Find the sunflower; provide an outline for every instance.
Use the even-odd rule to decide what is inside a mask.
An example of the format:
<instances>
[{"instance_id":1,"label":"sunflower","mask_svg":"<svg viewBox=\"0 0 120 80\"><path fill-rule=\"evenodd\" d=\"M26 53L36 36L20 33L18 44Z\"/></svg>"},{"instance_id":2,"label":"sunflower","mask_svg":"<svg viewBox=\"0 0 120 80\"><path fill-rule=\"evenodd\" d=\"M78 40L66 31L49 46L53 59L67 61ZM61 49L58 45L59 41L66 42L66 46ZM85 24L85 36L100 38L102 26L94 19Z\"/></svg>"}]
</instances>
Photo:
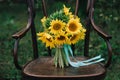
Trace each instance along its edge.
<instances>
[{"instance_id":1,"label":"sunflower","mask_svg":"<svg viewBox=\"0 0 120 80\"><path fill-rule=\"evenodd\" d=\"M72 34L76 34L76 33L80 32L80 30L82 27L81 23L79 23L78 19L77 19L71 18L73 19L70 19L67 25L67 29L66 29L68 33Z\"/></svg>"},{"instance_id":2,"label":"sunflower","mask_svg":"<svg viewBox=\"0 0 120 80\"><path fill-rule=\"evenodd\" d=\"M53 37L49 34L45 32L42 32L37 34L38 38L38 40L40 40L44 43L46 43L46 47L54 48L55 47Z\"/></svg>"},{"instance_id":3,"label":"sunflower","mask_svg":"<svg viewBox=\"0 0 120 80\"><path fill-rule=\"evenodd\" d=\"M74 18L74 14L73 16L72 12L69 13L69 17L70 19Z\"/></svg>"},{"instance_id":4,"label":"sunflower","mask_svg":"<svg viewBox=\"0 0 120 80\"><path fill-rule=\"evenodd\" d=\"M38 35L36 36L40 37L45 34L43 33L45 32L40 32L36 34Z\"/></svg>"},{"instance_id":5,"label":"sunflower","mask_svg":"<svg viewBox=\"0 0 120 80\"><path fill-rule=\"evenodd\" d=\"M85 34L83 32L82 34L81 32L80 39L84 39L85 38Z\"/></svg>"},{"instance_id":6,"label":"sunflower","mask_svg":"<svg viewBox=\"0 0 120 80\"><path fill-rule=\"evenodd\" d=\"M64 45L62 44L66 43L67 39L68 39L66 35L62 34L58 35L55 37L55 44L58 45Z\"/></svg>"},{"instance_id":7,"label":"sunflower","mask_svg":"<svg viewBox=\"0 0 120 80\"><path fill-rule=\"evenodd\" d=\"M45 22L47 18L45 17L44 16L41 20L43 26L45 29Z\"/></svg>"},{"instance_id":8,"label":"sunflower","mask_svg":"<svg viewBox=\"0 0 120 80\"><path fill-rule=\"evenodd\" d=\"M38 40L42 40L43 43L45 43L45 38L47 37L44 36L45 32L43 32L39 33L41 32L37 33L38 39Z\"/></svg>"},{"instance_id":9,"label":"sunflower","mask_svg":"<svg viewBox=\"0 0 120 80\"><path fill-rule=\"evenodd\" d=\"M80 22L80 18L77 16L73 17L77 20L79 21L77 22Z\"/></svg>"},{"instance_id":10,"label":"sunflower","mask_svg":"<svg viewBox=\"0 0 120 80\"><path fill-rule=\"evenodd\" d=\"M74 18L74 14L71 12L68 13L70 19Z\"/></svg>"},{"instance_id":11,"label":"sunflower","mask_svg":"<svg viewBox=\"0 0 120 80\"><path fill-rule=\"evenodd\" d=\"M60 20L55 19L57 20L52 20L52 22L50 24L50 28L49 28L51 33L55 34L60 33L65 25L65 23Z\"/></svg>"},{"instance_id":12,"label":"sunflower","mask_svg":"<svg viewBox=\"0 0 120 80\"><path fill-rule=\"evenodd\" d=\"M81 37L80 38L80 34L75 34L71 36L70 39L70 43L68 44L74 44L78 41L79 41Z\"/></svg>"},{"instance_id":13,"label":"sunflower","mask_svg":"<svg viewBox=\"0 0 120 80\"><path fill-rule=\"evenodd\" d=\"M50 38L46 38L46 47L54 48L55 47L53 38L52 37Z\"/></svg>"},{"instance_id":14,"label":"sunflower","mask_svg":"<svg viewBox=\"0 0 120 80\"><path fill-rule=\"evenodd\" d=\"M42 24L43 23L46 21L46 17L43 17L41 20Z\"/></svg>"},{"instance_id":15,"label":"sunflower","mask_svg":"<svg viewBox=\"0 0 120 80\"><path fill-rule=\"evenodd\" d=\"M42 33L37 33L38 39L39 40L43 40L41 41L46 42L46 38L48 38L48 39L52 37L51 35L45 32L40 32Z\"/></svg>"},{"instance_id":16,"label":"sunflower","mask_svg":"<svg viewBox=\"0 0 120 80\"><path fill-rule=\"evenodd\" d=\"M81 30L84 34L86 31L86 29L82 28Z\"/></svg>"},{"instance_id":17,"label":"sunflower","mask_svg":"<svg viewBox=\"0 0 120 80\"><path fill-rule=\"evenodd\" d=\"M63 10L65 14L66 15L70 14L69 13L70 8L68 8L64 5L62 6L64 7Z\"/></svg>"}]
</instances>

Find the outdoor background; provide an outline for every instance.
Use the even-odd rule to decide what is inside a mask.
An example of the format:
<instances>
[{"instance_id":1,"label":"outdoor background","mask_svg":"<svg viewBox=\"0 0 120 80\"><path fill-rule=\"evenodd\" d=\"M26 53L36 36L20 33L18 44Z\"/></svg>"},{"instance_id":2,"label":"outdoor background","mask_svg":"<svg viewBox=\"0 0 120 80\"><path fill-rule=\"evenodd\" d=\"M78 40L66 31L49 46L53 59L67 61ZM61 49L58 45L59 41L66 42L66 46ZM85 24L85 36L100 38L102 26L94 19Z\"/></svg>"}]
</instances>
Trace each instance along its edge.
<instances>
[{"instance_id":1,"label":"outdoor background","mask_svg":"<svg viewBox=\"0 0 120 80\"><path fill-rule=\"evenodd\" d=\"M27 22L28 15L27 14L27 7L24 2L24 0L0 0L0 80L20 80L21 76L21 72L15 68L14 64L13 63L12 50L13 52L14 39L12 39L12 34L13 34L21 29L26 26ZM120 1L118 0L96 0L95 7L95 12L94 16L96 24L101 27L105 31L112 36L112 39L110 41L113 51L112 65L108 68L108 71L107 76L105 80L120 80ZM20 43L19 54L19 60L20 64L23 64L27 62L28 61L32 60L32 55L31 38L30 31L26 36L26 37L22 39ZM99 55L100 54L104 57L106 58L107 54L106 47L104 40L102 40L93 30L91 36L93 37L91 38L90 39L90 48L89 52L91 53L91 56ZM37 30L37 32L41 31L41 25L40 20L43 16L42 12L41 11L41 0L35 0L38 2L35 4L36 10L36 14L35 23ZM54 10L62 8L61 6L63 5L62 2L66 0L54 0L55 2L55 4L53 4L51 0L47 0L49 4L48 7L48 9L49 15L54 8ZM80 17L83 24L84 25L85 14L84 13L85 5L82 3L86 1L87 0L79 0L83 2L79 4L81 5L80 6L79 17ZM82 41L76 44L76 49L75 51L77 55L82 55L83 51L83 43ZM38 40L39 52L43 52L41 53L38 54L44 56L47 55L47 54L45 46L39 41ZM65 2L66 5L70 7L71 3L69 3L69 4ZM71 6L71 7L74 12L74 6ZM81 54L78 53L80 52Z\"/></svg>"}]
</instances>

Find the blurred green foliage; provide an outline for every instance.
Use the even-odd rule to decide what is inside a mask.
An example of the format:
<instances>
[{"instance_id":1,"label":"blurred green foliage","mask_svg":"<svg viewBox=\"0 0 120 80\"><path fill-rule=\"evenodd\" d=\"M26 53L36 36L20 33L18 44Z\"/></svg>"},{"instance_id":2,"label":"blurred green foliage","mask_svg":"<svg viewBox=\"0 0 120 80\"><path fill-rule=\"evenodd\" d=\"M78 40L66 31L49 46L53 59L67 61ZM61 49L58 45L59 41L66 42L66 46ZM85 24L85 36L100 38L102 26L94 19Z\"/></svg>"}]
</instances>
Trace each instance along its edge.
<instances>
[{"instance_id":1,"label":"blurred green foliage","mask_svg":"<svg viewBox=\"0 0 120 80\"><path fill-rule=\"evenodd\" d=\"M27 16L28 18L27 11L27 6L23 3L25 3L24 0L0 0L0 80L3 78L11 80L20 80L21 76L21 72L16 69L13 63L12 50L13 52L14 39L10 36L21 29L26 26L27 22ZM95 7L95 11L94 16L96 24L102 28L103 28L103 30L112 35L112 39L110 41L113 51L113 57L112 64L108 70L108 75L105 80L120 80L120 71L119 73L120 67L120 38L119 33L120 29L119 24L120 26L120 15L119 17L120 11L120 1L118 0L96 0ZM21 40L19 50L19 60L20 64L23 64L27 62L28 61L32 60L32 52L31 35L29 34L30 32L26 35L26 37ZM90 40L90 48L89 52L91 53L91 56L99 55L100 54L104 57L106 57L107 56L106 45L102 39L101 39L93 30L91 34L92 38ZM36 0L36 5L35 3L36 11L37 15L36 13L35 23L37 31L38 32L42 30L40 20L43 16L43 15L41 11L41 0ZM61 8L63 4L61 2L65 0L52 0L56 2L54 5L53 2L51 0L47 0L47 2L51 5L47 5L49 15L52 11L53 9L54 11ZM83 47L81 47L85 44L81 41L74 46L76 47L75 54L78 55L82 55L83 53ZM39 41L38 40L39 53L40 51L43 52L38 54L44 56L48 55L47 52L47 50L44 45ZM83 13L85 12L84 8L81 8L86 4L83 4L85 0L81 0L83 1L80 3L80 7L79 16L81 17L81 21L82 21L84 25L84 18L85 18ZM74 3L74 1L75 0L72 0L73 2L69 4L66 1L65 3L67 6L71 6L72 3ZM70 8L72 8L72 11L74 11L74 6Z\"/></svg>"}]
</instances>

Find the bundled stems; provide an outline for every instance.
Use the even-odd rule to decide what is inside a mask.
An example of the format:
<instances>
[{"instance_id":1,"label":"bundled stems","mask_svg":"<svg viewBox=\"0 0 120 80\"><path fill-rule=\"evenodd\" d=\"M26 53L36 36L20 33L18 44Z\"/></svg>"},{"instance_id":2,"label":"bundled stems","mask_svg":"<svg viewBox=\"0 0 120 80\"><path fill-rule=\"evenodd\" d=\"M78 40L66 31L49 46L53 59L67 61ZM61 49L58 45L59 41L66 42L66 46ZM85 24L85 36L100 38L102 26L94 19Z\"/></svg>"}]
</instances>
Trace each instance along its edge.
<instances>
[{"instance_id":1,"label":"bundled stems","mask_svg":"<svg viewBox=\"0 0 120 80\"><path fill-rule=\"evenodd\" d=\"M66 58L65 51L64 53L63 47L59 47L61 46L57 47L56 48L56 53L55 51L54 61L55 67L58 67L63 68L69 66L68 62Z\"/></svg>"}]
</instances>

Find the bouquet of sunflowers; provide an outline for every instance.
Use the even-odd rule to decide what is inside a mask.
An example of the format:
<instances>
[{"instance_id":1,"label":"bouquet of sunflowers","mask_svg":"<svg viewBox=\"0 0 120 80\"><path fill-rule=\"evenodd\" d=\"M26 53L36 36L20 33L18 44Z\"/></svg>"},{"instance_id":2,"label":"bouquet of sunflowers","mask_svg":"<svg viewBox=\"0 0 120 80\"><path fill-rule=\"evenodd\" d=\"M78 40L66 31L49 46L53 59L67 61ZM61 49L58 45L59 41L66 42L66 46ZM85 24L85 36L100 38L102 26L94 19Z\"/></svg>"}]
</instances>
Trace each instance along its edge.
<instances>
[{"instance_id":1,"label":"bouquet of sunflowers","mask_svg":"<svg viewBox=\"0 0 120 80\"><path fill-rule=\"evenodd\" d=\"M68 53L69 51L72 55L72 50L70 46L71 44L75 44L76 43L80 40L83 40L85 36L86 29L83 28L81 22L80 23L80 18L77 16L72 14L72 12L70 12L70 8L67 8L64 4L63 9L60 10L55 12L48 17L43 17L41 20L42 24L44 28L44 32L41 32L37 33L38 39L39 40L40 40L47 45L46 46L46 47L55 48L56 48L56 52L54 58L54 63L56 67L64 68L65 66L69 66L69 64L71 64Z\"/></svg>"}]
</instances>

